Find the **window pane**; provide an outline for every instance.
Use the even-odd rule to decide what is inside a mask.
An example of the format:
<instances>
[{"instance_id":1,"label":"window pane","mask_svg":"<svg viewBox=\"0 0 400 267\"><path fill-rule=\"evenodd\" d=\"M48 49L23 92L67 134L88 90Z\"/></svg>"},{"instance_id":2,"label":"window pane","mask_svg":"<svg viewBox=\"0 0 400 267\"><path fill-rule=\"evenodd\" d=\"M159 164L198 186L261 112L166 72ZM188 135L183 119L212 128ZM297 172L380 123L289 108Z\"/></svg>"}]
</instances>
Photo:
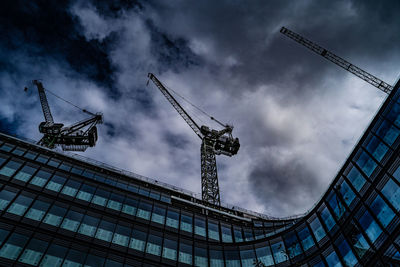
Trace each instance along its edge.
<instances>
[{"instance_id":1,"label":"window pane","mask_svg":"<svg viewBox=\"0 0 400 267\"><path fill-rule=\"evenodd\" d=\"M310 226L314 234L317 241L318 242L324 237L325 237L326 234L318 218L315 218L310 224Z\"/></svg>"},{"instance_id":2,"label":"window pane","mask_svg":"<svg viewBox=\"0 0 400 267\"><path fill-rule=\"evenodd\" d=\"M22 156L26 151L25 149L19 148L17 147L12 153L19 156Z\"/></svg>"},{"instance_id":3,"label":"window pane","mask_svg":"<svg viewBox=\"0 0 400 267\"><path fill-rule=\"evenodd\" d=\"M6 258L12 260L16 260L18 256L21 252L28 240L28 237L20 234L13 233L8 239L6 243L3 246L0 251L0 257Z\"/></svg>"},{"instance_id":4,"label":"window pane","mask_svg":"<svg viewBox=\"0 0 400 267\"><path fill-rule=\"evenodd\" d=\"M254 238L253 234L252 229L243 229L244 234L246 242L247 241L255 240L254 239Z\"/></svg>"},{"instance_id":5,"label":"window pane","mask_svg":"<svg viewBox=\"0 0 400 267\"><path fill-rule=\"evenodd\" d=\"M8 163L0 169L0 174L6 176L11 177L22 164L22 163L11 160Z\"/></svg>"},{"instance_id":6,"label":"window pane","mask_svg":"<svg viewBox=\"0 0 400 267\"><path fill-rule=\"evenodd\" d=\"M79 228L78 233L92 237L93 237L96 231L97 227L98 224L100 220L97 218L87 215L85 215L81 223Z\"/></svg>"},{"instance_id":7,"label":"window pane","mask_svg":"<svg viewBox=\"0 0 400 267\"><path fill-rule=\"evenodd\" d=\"M47 248L48 244L47 242L36 239L32 239L19 258L18 261L21 262L32 265L37 266L42 258L43 254Z\"/></svg>"},{"instance_id":8,"label":"window pane","mask_svg":"<svg viewBox=\"0 0 400 267\"><path fill-rule=\"evenodd\" d=\"M0 210L4 210L15 196L16 194L17 193L6 190L2 189L4 190L0 191Z\"/></svg>"},{"instance_id":9,"label":"window pane","mask_svg":"<svg viewBox=\"0 0 400 267\"><path fill-rule=\"evenodd\" d=\"M391 222L395 215L393 211L384 201L378 194L375 199L371 204L371 208L373 212L377 217L384 227L385 227Z\"/></svg>"},{"instance_id":10,"label":"window pane","mask_svg":"<svg viewBox=\"0 0 400 267\"><path fill-rule=\"evenodd\" d=\"M192 217L184 214L181 214L181 222L180 226L181 230L188 232L192 232Z\"/></svg>"},{"instance_id":11,"label":"window pane","mask_svg":"<svg viewBox=\"0 0 400 267\"><path fill-rule=\"evenodd\" d=\"M301 248L297 237L295 233L293 232L287 235L286 235L284 240L286 245L287 251L290 258L293 258L298 255L302 253L302 249Z\"/></svg>"},{"instance_id":12,"label":"window pane","mask_svg":"<svg viewBox=\"0 0 400 267\"><path fill-rule=\"evenodd\" d=\"M279 242L274 244L271 244L271 247L275 261L275 263L279 263L284 261L287 260L287 256L286 254L284 245L282 241Z\"/></svg>"},{"instance_id":13,"label":"window pane","mask_svg":"<svg viewBox=\"0 0 400 267\"><path fill-rule=\"evenodd\" d=\"M104 220L102 220L97 230L95 237L98 239L103 240L107 242L111 242L115 226L115 224Z\"/></svg>"},{"instance_id":14,"label":"window pane","mask_svg":"<svg viewBox=\"0 0 400 267\"><path fill-rule=\"evenodd\" d=\"M175 228L177 229L179 224L179 213L176 212L171 210L168 210L167 215L166 221L166 225L170 227Z\"/></svg>"},{"instance_id":15,"label":"window pane","mask_svg":"<svg viewBox=\"0 0 400 267\"><path fill-rule=\"evenodd\" d=\"M130 248L141 251L144 251L146 240L146 233L136 229L135 228L132 232L132 235L130 244Z\"/></svg>"},{"instance_id":16,"label":"window pane","mask_svg":"<svg viewBox=\"0 0 400 267\"><path fill-rule=\"evenodd\" d=\"M244 251L240 251L241 262L243 267L254 267L255 265L256 258L254 250L242 250Z\"/></svg>"},{"instance_id":17,"label":"window pane","mask_svg":"<svg viewBox=\"0 0 400 267\"><path fill-rule=\"evenodd\" d=\"M208 265L208 263L207 250L203 248L195 247L194 254L195 254L194 261L195 266L200 267L207 267Z\"/></svg>"},{"instance_id":18,"label":"window pane","mask_svg":"<svg viewBox=\"0 0 400 267\"><path fill-rule=\"evenodd\" d=\"M327 208L326 207L322 210L321 214L322 220L325 224L326 227L329 232L336 224L331 214Z\"/></svg>"},{"instance_id":19,"label":"window pane","mask_svg":"<svg viewBox=\"0 0 400 267\"><path fill-rule=\"evenodd\" d=\"M122 207L122 203L124 202L124 198L123 196L118 194L112 193L110 196L110 198L107 204L107 207L114 210L119 211L120 211Z\"/></svg>"},{"instance_id":20,"label":"window pane","mask_svg":"<svg viewBox=\"0 0 400 267\"><path fill-rule=\"evenodd\" d=\"M96 188L95 187L84 184L83 184L76 196L77 199L80 199L84 201L90 202L90 200L91 200Z\"/></svg>"},{"instance_id":21,"label":"window pane","mask_svg":"<svg viewBox=\"0 0 400 267\"><path fill-rule=\"evenodd\" d=\"M365 152L363 151L360 156L356 162L357 164L366 175L369 178L377 166L376 162Z\"/></svg>"},{"instance_id":22,"label":"window pane","mask_svg":"<svg viewBox=\"0 0 400 267\"><path fill-rule=\"evenodd\" d=\"M210 250L210 265L213 267L224 267L224 260L222 251L216 250Z\"/></svg>"},{"instance_id":23,"label":"window pane","mask_svg":"<svg viewBox=\"0 0 400 267\"><path fill-rule=\"evenodd\" d=\"M234 227L234 232L235 242L240 242L244 241L243 238L241 229L239 228Z\"/></svg>"},{"instance_id":24,"label":"window pane","mask_svg":"<svg viewBox=\"0 0 400 267\"><path fill-rule=\"evenodd\" d=\"M225 250L225 252L226 266L233 267L241 267L239 255L238 251L234 250L235 251Z\"/></svg>"},{"instance_id":25,"label":"window pane","mask_svg":"<svg viewBox=\"0 0 400 267\"><path fill-rule=\"evenodd\" d=\"M219 241L219 233L218 224L214 223L210 221L208 221L208 235L209 239L211 239Z\"/></svg>"},{"instance_id":26,"label":"window pane","mask_svg":"<svg viewBox=\"0 0 400 267\"><path fill-rule=\"evenodd\" d=\"M131 231L130 228L118 225L117 224L116 229L113 238L112 243L127 247L129 243L130 235Z\"/></svg>"},{"instance_id":27,"label":"window pane","mask_svg":"<svg viewBox=\"0 0 400 267\"><path fill-rule=\"evenodd\" d=\"M388 147L376 137L374 135L369 141L367 145L366 146L367 151L369 151L375 159L376 159L380 162L387 152L388 151Z\"/></svg>"},{"instance_id":28,"label":"window pane","mask_svg":"<svg viewBox=\"0 0 400 267\"><path fill-rule=\"evenodd\" d=\"M82 183L69 179L66 184L63 188L61 192L66 195L73 197L76 195L81 184Z\"/></svg>"},{"instance_id":29,"label":"window pane","mask_svg":"<svg viewBox=\"0 0 400 267\"><path fill-rule=\"evenodd\" d=\"M9 231L2 229L0 229L0 246L1 246L8 235L9 233Z\"/></svg>"},{"instance_id":30,"label":"window pane","mask_svg":"<svg viewBox=\"0 0 400 267\"><path fill-rule=\"evenodd\" d=\"M164 244L163 248L162 257L168 259L176 261L177 259L177 242L173 240L165 239L164 240Z\"/></svg>"},{"instance_id":31,"label":"window pane","mask_svg":"<svg viewBox=\"0 0 400 267\"><path fill-rule=\"evenodd\" d=\"M184 263L191 265L192 265L192 246L184 243L180 243L179 254L179 262Z\"/></svg>"},{"instance_id":32,"label":"window pane","mask_svg":"<svg viewBox=\"0 0 400 267\"><path fill-rule=\"evenodd\" d=\"M50 205L50 204L43 201L37 200L36 200L32 206L25 215L25 217L33 220L40 221L42 220Z\"/></svg>"},{"instance_id":33,"label":"window pane","mask_svg":"<svg viewBox=\"0 0 400 267\"><path fill-rule=\"evenodd\" d=\"M329 267L340 267L343 265L340 262L340 261L336 253L335 252L336 251L331 252L326 258L327 262Z\"/></svg>"},{"instance_id":34,"label":"window pane","mask_svg":"<svg viewBox=\"0 0 400 267\"><path fill-rule=\"evenodd\" d=\"M206 225L205 220L206 219L202 218L195 217L195 234L205 237L206 237Z\"/></svg>"},{"instance_id":35,"label":"window pane","mask_svg":"<svg viewBox=\"0 0 400 267\"><path fill-rule=\"evenodd\" d=\"M137 205L138 207L138 201L136 199L132 199L127 197L125 200L125 204L124 202L122 209L122 212L134 216L136 215Z\"/></svg>"},{"instance_id":36,"label":"window pane","mask_svg":"<svg viewBox=\"0 0 400 267\"><path fill-rule=\"evenodd\" d=\"M86 257L86 253L84 253L84 252L71 249L70 249L67 256L64 261L63 263L63 267L82 267Z\"/></svg>"},{"instance_id":37,"label":"window pane","mask_svg":"<svg viewBox=\"0 0 400 267\"><path fill-rule=\"evenodd\" d=\"M95 205L105 206L110 195L110 192L101 189L97 189L95 195L93 196L92 203L97 204Z\"/></svg>"},{"instance_id":38,"label":"window pane","mask_svg":"<svg viewBox=\"0 0 400 267\"><path fill-rule=\"evenodd\" d=\"M65 247L53 244L51 244L46 254L43 258L40 264L41 267L57 267L61 266L61 264L64 258L67 251Z\"/></svg>"},{"instance_id":39,"label":"window pane","mask_svg":"<svg viewBox=\"0 0 400 267\"><path fill-rule=\"evenodd\" d=\"M314 242L312 238L311 234L308 228L309 227L305 227L305 228L299 231L298 234L303 246L303 247L305 251L314 246Z\"/></svg>"},{"instance_id":40,"label":"window pane","mask_svg":"<svg viewBox=\"0 0 400 267\"><path fill-rule=\"evenodd\" d=\"M165 216L165 208L161 207L157 205L155 205L153 211L151 220L154 222L161 224L164 224Z\"/></svg>"},{"instance_id":41,"label":"window pane","mask_svg":"<svg viewBox=\"0 0 400 267\"><path fill-rule=\"evenodd\" d=\"M391 146L397 138L400 132L399 131L397 128L386 120L384 120L377 131L377 133L385 142Z\"/></svg>"},{"instance_id":42,"label":"window pane","mask_svg":"<svg viewBox=\"0 0 400 267\"><path fill-rule=\"evenodd\" d=\"M162 255L161 254L161 248L162 238L158 236L150 234L149 235L146 247L146 253L152 254L158 256Z\"/></svg>"},{"instance_id":43,"label":"window pane","mask_svg":"<svg viewBox=\"0 0 400 267\"><path fill-rule=\"evenodd\" d=\"M371 215L368 211L364 211L366 212L361 216L360 220L359 220L361 225L365 232L372 242L373 243L379 236L382 232L381 228L379 226L375 221Z\"/></svg>"},{"instance_id":44,"label":"window pane","mask_svg":"<svg viewBox=\"0 0 400 267\"><path fill-rule=\"evenodd\" d=\"M344 240L343 240L338 247L341 255L342 255L343 260L347 266L352 266L356 265L358 261L357 260L350 248L350 247L346 241Z\"/></svg>"},{"instance_id":45,"label":"window pane","mask_svg":"<svg viewBox=\"0 0 400 267\"><path fill-rule=\"evenodd\" d=\"M7 143L4 143L0 148L0 150L7 151L5 152L10 152L14 147L15 146Z\"/></svg>"},{"instance_id":46,"label":"window pane","mask_svg":"<svg viewBox=\"0 0 400 267\"><path fill-rule=\"evenodd\" d=\"M52 191L59 192L64 184L66 180L67 179L58 175L54 175L48 183L45 188Z\"/></svg>"},{"instance_id":47,"label":"window pane","mask_svg":"<svg viewBox=\"0 0 400 267\"><path fill-rule=\"evenodd\" d=\"M66 212L66 209L58 206L57 205L53 205L50 209L50 210L47 214L43 220L43 223L49 224L57 227L59 226Z\"/></svg>"},{"instance_id":48,"label":"window pane","mask_svg":"<svg viewBox=\"0 0 400 267\"><path fill-rule=\"evenodd\" d=\"M7 212L17 215L22 216L28 208L31 203L32 203L33 199L29 197L21 195L19 195L10 206L7 210Z\"/></svg>"},{"instance_id":49,"label":"window pane","mask_svg":"<svg viewBox=\"0 0 400 267\"><path fill-rule=\"evenodd\" d=\"M26 165L15 175L14 179L21 180L19 181L27 182L29 180L36 170L36 168Z\"/></svg>"},{"instance_id":50,"label":"window pane","mask_svg":"<svg viewBox=\"0 0 400 267\"><path fill-rule=\"evenodd\" d=\"M330 195L328 198L328 202L330 206L333 210L335 218L340 219L345 212L345 207L337 195L333 192L332 191Z\"/></svg>"},{"instance_id":51,"label":"window pane","mask_svg":"<svg viewBox=\"0 0 400 267\"><path fill-rule=\"evenodd\" d=\"M384 195L391 204L398 210L400 210L400 187L391 179L389 179L389 180L386 184L382 190L383 195Z\"/></svg>"},{"instance_id":52,"label":"window pane","mask_svg":"<svg viewBox=\"0 0 400 267\"><path fill-rule=\"evenodd\" d=\"M101 257L89 254L87 257L84 267L92 267L103 266L104 264L105 259Z\"/></svg>"},{"instance_id":53,"label":"window pane","mask_svg":"<svg viewBox=\"0 0 400 267\"><path fill-rule=\"evenodd\" d=\"M264 265L269 266L274 265L274 263L273 258L271 253L270 248L269 246L264 246L266 247L256 248L256 253L258 260L262 262Z\"/></svg>"},{"instance_id":54,"label":"window pane","mask_svg":"<svg viewBox=\"0 0 400 267\"><path fill-rule=\"evenodd\" d=\"M43 187L46 183L50 177L51 175L52 174L48 172L43 170L40 170L32 179L30 182L30 184L33 184L40 187Z\"/></svg>"},{"instance_id":55,"label":"window pane","mask_svg":"<svg viewBox=\"0 0 400 267\"><path fill-rule=\"evenodd\" d=\"M339 190L344 200L348 207L349 206L350 206L353 201L355 197L355 193L353 191L347 183L346 181L342 181L344 182L339 186Z\"/></svg>"},{"instance_id":56,"label":"window pane","mask_svg":"<svg viewBox=\"0 0 400 267\"><path fill-rule=\"evenodd\" d=\"M228 242L229 243L233 242L231 228L230 226L226 226L221 224L222 237L222 241L224 242Z\"/></svg>"},{"instance_id":57,"label":"window pane","mask_svg":"<svg viewBox=\"0 0 400 267\"><path fill-rule=\"evenodd\" d=\"M63 228L67 230L73 231L73 232L77 231L78 227L83 216L82 213L70 210L67 214L63 221L61 225L61 228Z\"/></svg>"},{"instance_id":58,"label":"window pane","mask_svg":"<svg viewBox=\"0 0 400 267\"><path fill-rule=\"evenodd\" d=\"M137 215L136 216L143 219L148 220L150 219L150 216L152 208L152 204L151 204L147 202L141 201L139 205L139 207L137 211Z\"/></svg>"}]
</instances>

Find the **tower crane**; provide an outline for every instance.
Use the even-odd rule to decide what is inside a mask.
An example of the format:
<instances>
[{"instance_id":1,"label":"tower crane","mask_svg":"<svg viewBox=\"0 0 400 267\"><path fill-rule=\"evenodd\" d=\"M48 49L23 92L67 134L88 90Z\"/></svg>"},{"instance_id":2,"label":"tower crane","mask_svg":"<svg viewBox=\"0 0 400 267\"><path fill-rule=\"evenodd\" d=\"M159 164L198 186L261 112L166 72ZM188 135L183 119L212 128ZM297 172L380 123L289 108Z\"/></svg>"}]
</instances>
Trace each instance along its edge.
<instances>
[{"instance_id":1,"label":"tower crane","mask_svg":"<svg viewBox=\"0 0 400 267\"><path fill-rule=\"evenodd\" d=\"M326 59L332 62L374 86L379 89L388 94L392 91L393 87L387 83L371 74L352 64L340 57L313 42L290 30L284 27L280 28L280 32L288 37L310 49L312 51L320 55Z\"/></svg>"},{"instance_id":2,"label":"tower crane","mask_svg":"<svg viewBox=\"0 0 400 267\"><path fill-rule=\"evenodd\" d=\"M217 119L209 117L224 128L221 130L215 130L203 125L200 128L198 125L181 106L162 83L158 80L154 74L150 73L149 72L148 77L158 88L165 97L191 128L202 141L201 146L201 175L202 199L207 202L216 205L220 206L220 197L217 172L216 155L221 155L232 156L237 154L240 146L238 138L234 138L232 135L233 126L227 125L220 122Z\"/></svg>"},{"instance_id":3,"label":"tower crane","mask_svg":"<svg viewBox=\"0 0 400 267\"><path fill-rule=\"evenodd\" d=\"M53 119L47 99L45 91L42 82L33 79L32 83L37 87L40 101L45 120L39 124L39 132L43 134L43 136L38 142L38 144L51 149L55 148L59 144L64 151L84 151L89 147L94 147L98 138L96 125L103 122L102 114L98 113L94 114L84 109L81 109L83 112L89 114L91 117L75 123L69 126L64 127L64 124L60 123L54 123ZM28 91L28 87L25 87L24 91ZM71 103L61 98L63 100L71 104ZM80 108L74 105L75 107Z\"/></svg>"}]
</instances>

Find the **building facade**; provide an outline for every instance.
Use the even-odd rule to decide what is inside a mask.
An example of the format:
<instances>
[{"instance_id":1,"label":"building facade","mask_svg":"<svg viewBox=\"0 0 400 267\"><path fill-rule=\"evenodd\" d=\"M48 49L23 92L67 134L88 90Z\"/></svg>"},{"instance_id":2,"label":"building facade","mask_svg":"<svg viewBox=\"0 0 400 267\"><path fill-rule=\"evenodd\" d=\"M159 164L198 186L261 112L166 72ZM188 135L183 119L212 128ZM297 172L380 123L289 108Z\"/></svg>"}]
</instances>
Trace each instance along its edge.
<instances>
[{"instance_id":1,"label":"building facade","mask_svg":"<svg viewBox=\"0 0 400 267\"><path fill-rule=\"evenodd\" d=\"M85 159L52 151L11 136L0 134L0 266L192 266L342 266L400 266L400 104L399 81L319 202L306 215L284 219L276 219L234 207L218 207L205 203L190 193L162 183Z\"/></svg>"}]
</instances>

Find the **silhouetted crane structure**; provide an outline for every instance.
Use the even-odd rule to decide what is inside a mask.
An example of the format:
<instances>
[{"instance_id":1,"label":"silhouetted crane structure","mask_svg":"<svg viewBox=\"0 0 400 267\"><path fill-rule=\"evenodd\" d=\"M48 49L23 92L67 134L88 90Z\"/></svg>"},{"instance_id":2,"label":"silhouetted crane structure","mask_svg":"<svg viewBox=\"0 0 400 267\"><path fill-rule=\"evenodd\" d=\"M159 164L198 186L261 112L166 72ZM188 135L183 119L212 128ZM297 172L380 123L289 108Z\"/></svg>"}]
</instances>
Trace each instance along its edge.
<instances>
[{"instance_id":1,"label":"silhouetted crane structure","mask_svg":"<svg viewBox=\"0 0 400 267\"><path fill-rule=\"evenodd\" d=\"M98 138L96 125L103 122L103 118L100 113L94 114L84 109L80 110L92 116L89 118L78 122L66 127L61 123L54 123L54 122L46 96L45 89L40 81L34 80L31 82L37 87L45 121L39 124L39 132L43 134L43 136L38 142L38 144L51 149L55 148L59 144L64 151L84 151L89 147L94 147ZM72 105L73 104L57 96L59 98ZM28 87L25 87L25 91L27 91ZM74 105L75 107L80 108Z\"/></svg>"},{"instance_id":2,"label":"silhouetted crane structure","mask_svg":"<svg viewBox=\"0 0 400 267\"><path fill-rule=\"evenodd\" d=\"M314 52L320 55L326 59L332 62L355 75L356 76L364 80L379 89L388 94L392 91L393 87L380 79L371 74L352 64L340 57L313 42L290 30L284 27L282 27L280 31L283 34L313 51Z\"/></svg>"},{"instance_id":3,"label":"silhouetted crane structure","mask_svg":"<svg viewBox=\"0 0 400 267\"><path fill-rule=\"evenodd\" d=\"M215 121L224 128L221 130L215 130L203 125L200 128L198 125L188 114L176 100L162 83L150 72L147 77L152 81L171 104L202 141L201 148L201 175L202 197L203 200L216 205L220 205L220 198L216 160L216 155L221 155L232 156L237 154L240 146L238 138L233 138L232 133L233 126L223 124L214 118L210 116L210 119Z\"/></svg>"}]
</instances>

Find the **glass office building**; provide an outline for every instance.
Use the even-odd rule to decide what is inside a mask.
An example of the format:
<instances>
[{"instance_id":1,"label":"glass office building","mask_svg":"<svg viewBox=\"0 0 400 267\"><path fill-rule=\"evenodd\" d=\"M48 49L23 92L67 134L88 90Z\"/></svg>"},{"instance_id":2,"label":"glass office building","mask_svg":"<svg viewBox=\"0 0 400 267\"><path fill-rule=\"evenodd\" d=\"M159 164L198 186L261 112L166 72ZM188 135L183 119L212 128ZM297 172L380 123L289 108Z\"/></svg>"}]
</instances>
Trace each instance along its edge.
<instances>
[{"instance_id":1,"label":"glass office building","mask_svg":"<svg viewBox=\"0 0 400 267\"><path fill-rule=\"evenodd\" d=\"M397 84L319 202L306 215L284 219L277 219L238 208L209 206L189 192L159 182L76 156L55 152L5 134L0 135L0 266L7 266L198 266L400 266L400 137L400 92Z\"/></svg>"}]
</instances>

